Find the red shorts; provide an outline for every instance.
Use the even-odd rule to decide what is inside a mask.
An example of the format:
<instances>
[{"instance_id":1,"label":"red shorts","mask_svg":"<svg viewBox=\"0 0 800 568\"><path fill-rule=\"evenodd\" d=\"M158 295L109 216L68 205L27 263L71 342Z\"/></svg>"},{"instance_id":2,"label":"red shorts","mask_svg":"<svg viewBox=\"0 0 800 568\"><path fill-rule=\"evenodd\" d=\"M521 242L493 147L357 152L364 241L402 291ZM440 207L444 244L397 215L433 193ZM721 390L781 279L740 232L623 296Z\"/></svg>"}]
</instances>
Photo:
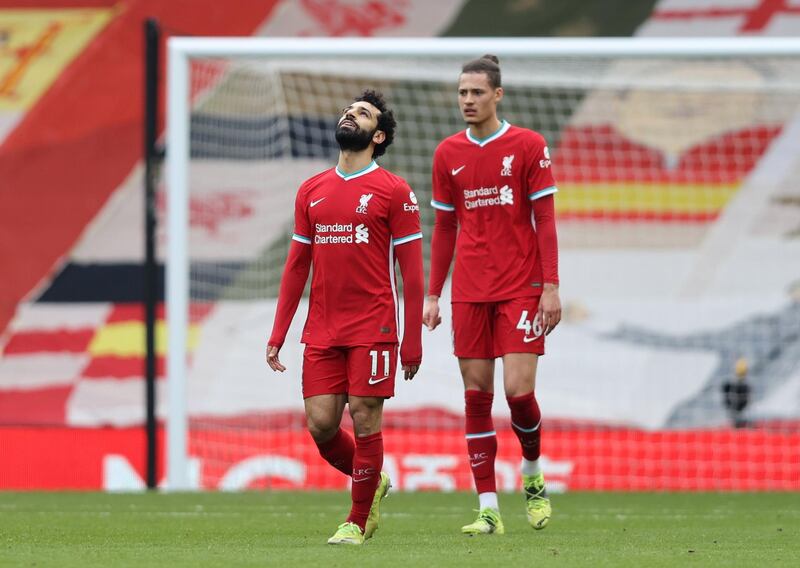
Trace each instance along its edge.
<instances>
[{"instance_id":1,"label":"red shorts","mask_svg":"<svg viewBox=\"0 0 800 568\"><path fill-rule=\"evenodd\" d=\"M397 343L379 343L371 345L344 347L323 347L306 345L303 359L302 386L304 398L325 394L348 394L356 396L388 398L394 396L395 376L397 363L398 347Z\"/></svg>"},{"instance_id":2,"label":"red shorts","mask_svg":"<svg viewBox=\"0 0 800 568\"><path fill-rule=\"evenodd\" d=\"M542 326L538 316L539 297L525 297L500 302L478 303L466 303L460 302L452 304L453 334L454 352L458 358L469 358L492 359L510 353L531 353L543 355L545 339Z\"/></svg>"}]
</instances>

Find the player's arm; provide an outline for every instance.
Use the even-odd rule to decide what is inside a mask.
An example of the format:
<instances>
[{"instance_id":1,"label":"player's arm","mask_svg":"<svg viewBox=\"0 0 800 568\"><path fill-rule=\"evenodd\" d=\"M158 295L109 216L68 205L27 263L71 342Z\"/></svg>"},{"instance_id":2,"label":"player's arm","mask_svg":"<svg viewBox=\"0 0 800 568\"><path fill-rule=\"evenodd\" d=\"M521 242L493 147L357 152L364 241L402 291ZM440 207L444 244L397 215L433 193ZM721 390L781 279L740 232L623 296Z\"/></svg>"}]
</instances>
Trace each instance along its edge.
<instances>
[{"instance_id":1,"label":"player's arm","mask_svg":"<svg viewBox=\"0 0 800 568\"><path fill-rule=\"evenodd\" d=\"M536 230L537 246L542 267L544 284L543 291L539 304L538 316L543 327L545 334L549 334L561 321L561 306L559 294L558 250L554 200L554 195L558 191L553 177L549 152L544 139L538 135L531 149L533 156L530 164L528 177L531 190L527 194L531 201Z\"/></svg>"},{"instance_id":2,"label":"player's arm","mask_svg":"<svg viewBox=\"0 0 800 568\"><path fill-rule=\"evenodd\" d=\"M446 167L438 151L434 154L433 167L433 198L431 203L436 212L431 244L431 265L428 292L423 311L423 322L430 330L434 330L442 321L439 308L438 301L452 262L456 241L458 223Z\"/></svg>"},{"instance_id":3,"label":"player's arm","mask_svg":"<svg viewBox=\"0 0 800 568\"><path fill-rule=\"evenodd\" d=\"M418 371L422 358L422 345L421 340L423 299L424 293L424 281L422 255L422 245L421 232L420 237L395 247L395 252L403 281L404 311L404 332L400 350L401 362L405 380L411 380Z\"/></svg>"},{"instance_id":4,"label":"player's arm","mask_svg":"<svg viewBox=\"0 0 800 568\"><path fill-rule=\"evenodd\" d=\"M283 344L290 325L299 304L310 271L311 261L311 245L292 240L282 278L272 333L268 342L266 358L271 370L284 372L286 368L280 361L278 357L279 351Z\"/></svg>"},{"instance_id":5,"label":"player's arm","mask_svg":"<svg viewBox=\"0 0 800 568\"><path fill-rule=\"evenodd\" d=\"M295 229L283 272L272 333L267 343L266 356L267 363L272 370L283 372L286 368L280 361L278 356L297 308L307 281L310 270L312 258L311 246L312 238L311 226L307 216L304 201L305 193L302 186L295 200Z\"/></svg>"},{"instance_id":6,"label":"player's arm","mask_svg":"<svg viewBox=\"0 0 800 568\"><path fill-rule=\"evenodd\" d=\"M432 237L431 252L431 264L428 293L425 302L423 314L423 321L430 330L435 329L442 321L439 311L438 301L454 255L458 225L456 216L454 212L437 209Z\"/></svg>"},{"instance_id":7,"label":"player's arm","mask_svg":"<svg viewBox=\"0 0 800 568\"><path fill-rule=\"evenodd\" d=\"M561 306L559 294L558 261L558 253L557 236L553 195L548 195L533 202L534 217L536 224L536 236L539 253L542 265L544 285L539 304L539 315L545 334L549 334L558 324L561 319Z\"/></svg>"},{"instance_id":8,"label":"player's arm","mask_svg":"<svg viewBox=\"0 0 800 568\"><path fill-rule=\"evenodd\" d=\"M422 307L424 292L424 281L422 255L422 236L418 202L414 193L405 182L401 182L393 189L389 218L389 226L392 237L392 242L403 280L404 300L404 331L400 347L400 357L405 380L411 380L417 372L422 360L421 330L422 326Z\"/></svg>"}]
</instances>

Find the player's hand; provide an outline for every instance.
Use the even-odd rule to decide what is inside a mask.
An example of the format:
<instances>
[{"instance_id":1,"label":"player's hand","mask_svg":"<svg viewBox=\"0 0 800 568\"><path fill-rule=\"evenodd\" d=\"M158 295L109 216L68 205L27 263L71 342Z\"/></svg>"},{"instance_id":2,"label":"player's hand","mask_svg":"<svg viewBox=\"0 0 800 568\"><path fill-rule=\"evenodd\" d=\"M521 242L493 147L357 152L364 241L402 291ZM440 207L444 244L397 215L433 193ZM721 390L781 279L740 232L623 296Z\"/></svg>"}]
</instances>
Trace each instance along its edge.
<instances>
[{"instance_id":1,"label":"player's hand","mask_svg":"<svg viewBox=\"0 0 800 568\"><path fill-rule=\"evenodd\" d=\"M402 369L404 373L404 380L408 381L413 379L417 373L419 369L419 365L402 365Z\"/></svg>"},{"instance_id":2,"label":"player's hand","mask_svg":"<svg viewBox=\"0 0 800 568\"><path fill-rule=\"evenodd\" d=\"M558 289L558 286L554 284L545 284L543 292L539 303L538 316L545 334L548 335L557 326L561 319L561 306Z\"/></svg>"},{"instance_id":3,"label":"player's hand","mask_svg":"<svg viewBox=\"0 0 800 568\"><path fill-rule=\"evenodd\" d=\"M440 314L438 302L438 296L427 296L425 300L423 311L423 323L431 331L435 329L442 321Z\"/></svg>"},{"instance_id":4,"label":"player's hand","mask_svg":"<svg viewBox=\"0 0 800 568\"><path fill-rule=\"evenodd\" d=\"M275 346L268 345L266 353L266 361L270 368L274 371L284 372L286 368L280 361L278 356L280 348Z\"/></svg>"}]
</instances>

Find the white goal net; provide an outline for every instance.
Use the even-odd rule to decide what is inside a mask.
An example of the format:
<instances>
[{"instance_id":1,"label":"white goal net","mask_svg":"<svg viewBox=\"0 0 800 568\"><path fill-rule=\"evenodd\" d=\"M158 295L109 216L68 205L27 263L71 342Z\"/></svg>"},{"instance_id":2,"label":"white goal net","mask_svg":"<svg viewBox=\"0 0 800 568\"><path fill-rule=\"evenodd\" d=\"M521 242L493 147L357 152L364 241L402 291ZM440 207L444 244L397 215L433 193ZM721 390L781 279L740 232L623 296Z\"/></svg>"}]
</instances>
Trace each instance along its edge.
<instances>
[{"instance_id":1,"label":"white goal net","mask_svg":"<svg viewBox=\"0 0 800 568\"><path fill-rule=\"evenodd\" d=\"M800 489L800 189L795 181L800 177L800 42L792 40L366 40L224 40L179 38L171 41L168 123L169 285L169 485L173 488L345 488L348 480L321 461L304 425L300 386L302 302L280 357L289 371L273 375L263 360L292 227L294 195L301 181L335 164L337 151L332 131L341 108L368 87L383 91L399 122L395 142L379 163L408 180L422 204L426 258L432 229L431 160L436 144L464 127L455 101L461 64L487 52L499 55L505 92L499 114L510 123L539 131L548 141L559 191L556 196L564 320L549 340L537 377L537 395L544 414L543 455L547 477L559 489ZM450 344L448 299L444 297L445 327L424 335L424 361L418 378L398 387L385 412L386 463L400 489L471 489L462 430L463 388ZM499 436L498 478L501 489L515 489L519 449L508 427L508 409L499 393L494 407Z\"/></svg>"}]
</instances>

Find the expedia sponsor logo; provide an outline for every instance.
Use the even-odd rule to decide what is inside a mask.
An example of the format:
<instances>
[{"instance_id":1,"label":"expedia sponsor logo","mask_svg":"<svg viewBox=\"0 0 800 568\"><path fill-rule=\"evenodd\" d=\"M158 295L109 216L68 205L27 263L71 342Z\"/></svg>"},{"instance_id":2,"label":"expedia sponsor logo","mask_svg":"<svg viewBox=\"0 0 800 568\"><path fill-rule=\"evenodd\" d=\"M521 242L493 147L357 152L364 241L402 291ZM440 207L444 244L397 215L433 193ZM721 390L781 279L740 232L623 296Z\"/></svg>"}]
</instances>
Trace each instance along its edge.
<instances>
[{"instance_id":1,"label":"expedia sponsor logo","mask_svg":"<svg viewBox=\"0 0 800 568\"><path fill-rule=\"evenodd\" d=\"M369 229L365 224L360 224L354 227L352 223L344 224L319 224L315 225L314 244L350 244L354 243L359 244L364 243L369 244Z\"/></svg>"},{"instance_id":2,"label":"expedia sponsor logo","mask_svg":"<svg viewBox=\"0 0 800 568\"><path fill-rule=\"evenodd\" d=\"M549 148L546 145L543 150L543 154L545 159L541 160L539 160L539 164L542 169L550 167L551 163Z\"/></svg>"},{"instance_id":3,"label":"expedia sponsor logo","mask_svg":"<svg viewBox=\"0 0 800 568\"><path fill-rule=\"evenodd\" d=\"M418 199L413 191L409 191L409 198L412 204L404 203L403 206L404 211L411 212L415 212L420 210L418 203Z\"/></svg>"},{"instance_id":4,"label":"expedia sponsor logo","mask_svg":"<svg viewBox=\"0 0 800 568\"><path fill-rule=\"evenodd\" d=\"M463 191L466 209L470 210L475 208L502 205L514 205L514 196L513 189L507 185L498 188L497 186L489 187L483 187L476 189L468 189Z\"/></svg>"}]
</instances>

